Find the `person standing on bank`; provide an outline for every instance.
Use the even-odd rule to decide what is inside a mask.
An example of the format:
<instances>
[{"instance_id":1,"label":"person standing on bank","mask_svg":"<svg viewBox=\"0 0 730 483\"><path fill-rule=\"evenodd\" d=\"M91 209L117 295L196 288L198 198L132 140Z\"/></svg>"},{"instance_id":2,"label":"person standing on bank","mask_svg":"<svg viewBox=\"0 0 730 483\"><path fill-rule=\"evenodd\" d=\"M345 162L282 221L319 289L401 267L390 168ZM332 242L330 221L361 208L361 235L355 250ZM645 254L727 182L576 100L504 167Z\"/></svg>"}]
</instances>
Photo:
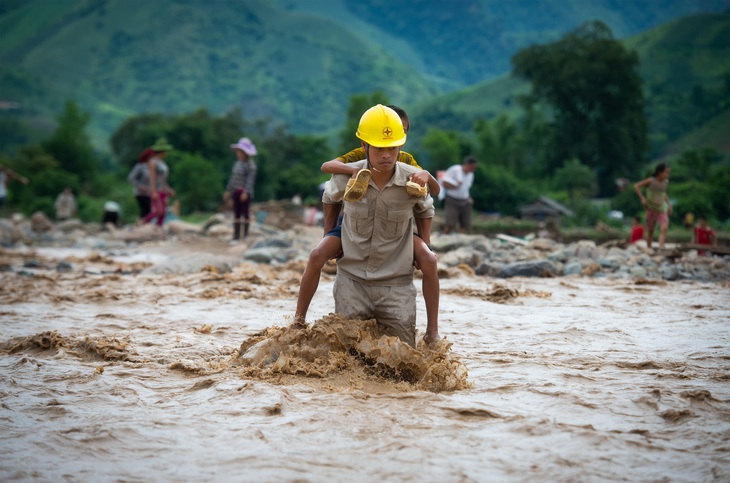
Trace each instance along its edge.
<instances>
[{"instance_id":1,"label":"person standing on bank","mask_svg":"<svg viewBox=\"0 0 730 483\"><path fill-rule=\"evenodd\" d=\"M362 116L355 136L360 139L366 159L352 164L357 169L369 168L372 173L364 194L357 202L344 202L344 215L341 228L342 257L337 261L338 268L333 290L336 312L350 318L376 319L378 328L383 334L397 337L415 348L416 322L416 289L413 283L414 232L434 216L433 201L429 194L422 197L411 196L405 188L410 177L422 170L397 161L399 152L407 139L401 119L394 110L379 104L367 110ZM324 204L342 204L351 174L334 174L327 184L323 199ZM429 326L427 330L428 341L438 340L438 327ZM438 319L428 322L436 324Z\"/></svg>"},{"instance_id":2,"label":"person standing on bank","mask_svg":"<svg viewBox=\"0 0 730 483\"><path fill-rule=\"evenodd\" d=\"M56 198L54 205L56 212L56 220L61 221L72 218L77 212L77 204L71 188L67 186Z\"/></svg>"},{"instance_id":3,"label":"person standing on bank","mask_svg":"<svg viewBox=\"0 0 730 483\"><path fill-rule=\"evenodd\" d=\"M151 205L151 210L149 214L143 218L144 224L156 219L157 226L162 227L165 219L169 197L175 196L175 192L168 183L169 173L169 168L164 160L168 151L172 150L173 146L169 144L165 138L160 138L150 148L154 153L148 162L149 170L149 193Z\"/></svg>"},{"instance_id":4,"label":"person standing on bank","mask_svg":"<svg viewBox=\"0 0 730 483\"><path fill-rule=\"evenodd\" d=\"M666 163L659 163L656 167L653 175L645 179L634 184L634 189L646 211L645 217L646 225L646 239L648 248L652 248L653 239L655 227L658 222L660 230L659 239L659 248L663 250L668 230L669 218L672 214L672 206L667 194L667 190L669 182L670 168ZM646 196L642 195L641 188L646 188Z\"/></svg>"},{"instance_id":5,"label":"person standing on bank","mask_svg":"<svg viewBox=\"0 0 730 483\"><path fill-rule=\"evenodd\" d=\"M470 195L470 189L472 185L477 164L476 158L472 156L466 156L461 165L454 165L449 168L441 181L445 191L445 219L444 234L450 233L459 225L462 232L467 233L471 227L471 215L473 204L473 200Z\"/></svg>"},{"instance_id":6,"label":"person standing on bank","mask_svg":"<svg viewBox=\"0 0 730 483\"><path fill-rule=\"evenodd\" d=\"M237 159L233 166L224 195L224 201L232 200L234 215L233 227L234 231L232 242L248 237L250 220L250 204L253 197L257 170L256 164L252 158L257 154L257 149L249 138L245 137L230 146L234 151ZM240 232L243 224L243 236Z\"/></svg>"},{"instance_id":7,"label":"person standing on bank","mask_svg":"<svg viewBox=\"0 0 730 483\"><path fill-rule=\"evenodd\" d=\"M149 166L148 161L154 155L154 151L147 147L139 156L137 162L128 175L128 181L133 185L133 191L139 210L138 223L150 213L151 209L151 203L149 191L150 182L149 175Z\"/></svg>"}]
</instances>

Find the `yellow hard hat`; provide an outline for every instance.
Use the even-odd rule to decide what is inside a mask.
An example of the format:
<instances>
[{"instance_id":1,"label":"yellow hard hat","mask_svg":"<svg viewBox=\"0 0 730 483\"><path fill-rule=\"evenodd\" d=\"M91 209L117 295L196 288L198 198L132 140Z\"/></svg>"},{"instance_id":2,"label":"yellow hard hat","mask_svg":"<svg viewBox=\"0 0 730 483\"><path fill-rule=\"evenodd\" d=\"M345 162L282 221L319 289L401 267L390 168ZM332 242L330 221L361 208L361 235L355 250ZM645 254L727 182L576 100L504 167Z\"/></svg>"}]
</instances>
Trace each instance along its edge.
<instances>
[{"instance_id":1,"label":"yellow hard hat","mask_svg":"<svg viewBox=\"0 0 730 483\"><path fill-rule=\"evenodd\" d=\"M367 110L361 117L356 135L358 138L372 146L380 148L402 146L406 141L406 134L401 120L397 113L392 109L379 104Z\"/></svg>"}]
</instances>

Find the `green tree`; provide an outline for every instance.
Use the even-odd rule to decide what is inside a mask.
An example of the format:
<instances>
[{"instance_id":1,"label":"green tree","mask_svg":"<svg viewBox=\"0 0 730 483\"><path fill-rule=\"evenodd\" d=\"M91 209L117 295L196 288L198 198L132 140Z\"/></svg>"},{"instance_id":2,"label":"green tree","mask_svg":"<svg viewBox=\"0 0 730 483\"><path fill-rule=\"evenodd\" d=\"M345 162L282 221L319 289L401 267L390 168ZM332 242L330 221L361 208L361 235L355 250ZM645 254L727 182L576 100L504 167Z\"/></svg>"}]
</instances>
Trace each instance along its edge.
<instances>
[{"instance_id":1,"label":"green tree","mask_svg":"<svg viewBox=\"0 0 730 483\"><path fill-rule=\"evenodd\" d=\"M435 175L436 170L443 170L447 169L452 165L457 164L461 162L461 148L458 134L452 131L445 131L435 128L430 128L422 141L422 147L426 154L429 170Z\"/></svg>"},{"instance_id":2,"label":"green tree","mask_svg":"<svg viewBox=\"0 0 730 483\"><path fill-rule=\"evenodd\" d=\"M74 101L68 101L63 112L58 118L58 125L52 136L42 143L43 149L60 163L60 167L64 170L75 174L84 182L92 179L101 170L101 163L94 153L86 129L90 118L88 114L82 112Z\"/></svg>"},{"instance_id":3,"label":"green tree","mask_svg":"<svg viewBox=\"0 0 730 483\"><path fill-rule=\"evenodd\" d=\"M176 191L181 203L181 208L184 213L190 213L195 211L215 209L220 203L223 190L221 176L213 164L197 154L176 152L169 155L171 184Z\"/></svg>"},{"instance_id":4,"label":"green tree","mask_svg":"<svg viewBox=\"0 0 730 483\"><path fill-rule=\"evenodd\" d=\"M543 102L552 108L555 140L550 158L551 169L559 168L563 160L576 157L597 172L600 194L609 195L615 192L614 178L631 177L647 158L647 128L641 79L638 73L639 60L636 53L628 50L619 42L614 39L609 28L601 22L589 22L554 43L529 47L512 57L513 75L531 81L532 91L523 100L528 107Z\"/></svg>"},{"instance_id":5,"label":"green tree","mask_svg":"<svg viewBox=\"0 0 730 483\"><path fill-rule=\"evenodd\" d=\"M507 215L517 215L519 206L529 201L535 197L535 191L531 185L513 175L501 167L484 163L479 163L475 172L474 183L471 192L475 209L481 211L497 212Z\"/></svg>"},{"instance_id":6,"label":"green tree","mask_svg":"<svg viewBox=\"0 0 730 483\"><path fill-rule=\"evenodd\" d=\"M597 177L595 171L583 164L577 158L573 158L564 162L563 166L555 171L553 178L553 183L556 189L568 191L571 204L575 207L576 200L581 199L590 198L596 194L597 188Z\"/></svg>"}]
</instances>

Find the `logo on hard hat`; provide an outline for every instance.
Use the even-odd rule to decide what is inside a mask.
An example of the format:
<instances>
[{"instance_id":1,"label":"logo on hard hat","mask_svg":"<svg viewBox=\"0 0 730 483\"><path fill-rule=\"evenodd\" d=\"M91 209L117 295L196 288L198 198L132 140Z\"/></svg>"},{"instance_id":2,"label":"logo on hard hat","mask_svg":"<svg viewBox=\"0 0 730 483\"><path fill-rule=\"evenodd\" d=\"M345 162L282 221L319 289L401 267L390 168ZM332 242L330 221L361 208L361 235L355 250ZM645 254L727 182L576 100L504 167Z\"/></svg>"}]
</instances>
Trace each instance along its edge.
<instances>
[{"instance_id":1,"label":"logo on hard hat","mask_svg":"<svg viewBox=\"0 0 730 483\"><path fill-rule=\"evenodd\" d=\"M393 132L391 128L387 126L383 128L382 133L384 137L385 138L391 138Z\"/></svg>"}]
</instances>

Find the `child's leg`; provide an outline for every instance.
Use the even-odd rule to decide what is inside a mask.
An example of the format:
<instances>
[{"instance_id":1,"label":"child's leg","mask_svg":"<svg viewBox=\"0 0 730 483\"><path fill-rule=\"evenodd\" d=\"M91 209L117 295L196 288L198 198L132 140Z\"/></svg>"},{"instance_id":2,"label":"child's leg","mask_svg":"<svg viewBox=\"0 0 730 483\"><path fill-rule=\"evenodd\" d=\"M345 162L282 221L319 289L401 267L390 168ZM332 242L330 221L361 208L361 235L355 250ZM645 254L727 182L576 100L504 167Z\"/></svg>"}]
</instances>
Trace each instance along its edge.
<instances>
[{"instance_id":1,"label":"child's leg","mask_svg":"<svg viewBox=\"0 0 730 483\"><path fill-rule=\"evenodd\" d=\"M158 193L156 198L151 198L150 212L143 218L143 223L148 223L159 216L159 213L162 208L160 206L162 202L161 198L162 194Z\"/></svg>"},{"instance_id":2,"label":"child's leg","mask_svg":"<svg viewBox=\"0 0 730 483\"><path fill-rule=\"evenodd\" d=\"M163 226L166 215L167 207L167 200L168 196L167 193L161 193L158 193L159 201L159 212L157 218L157 222L156 222L159 227Z\"/></svg>"},{"instance_id":3,"label":"child's leg","mask_svg":"<svg viewBox=\"0 0 730 483\"><path fill-rule=\"evenodd\" d=\"M427 323L425 338L427 342L438 340L438 318L440 291L440 284L438 276L437 263L437 257L420 237L414 235L414 258L418 267L423 272L422 285L422 290L426 307Z\"/></svg>"},{"instance_id":4,"label":"child's leg","mask_svg":"<svg viewBox=\"0 0 730 483\"><path fill-rule=\"evenodd\" d=\"M646 239L648 248L652 248L654 229L655 229L656 219L651 211L646 211Z\"/></svg>"},{"instance_id":5,"label":"child's leg","mask_svg":"<svg viewBox=\"0 0 730 483\"><path fill-rule=\"evenodd\" d=\"M668 229L668 216L666 212L665 212L660 215L659 220L660 233L659 238L659 246L662 250L664 247Z\"/></svg>"},{"instance_id":6,"label":"child's leg","mask_svg":"<svg viewBox=\"0 0 730 483\"><path fill-rule=\"evenodd\" d=\"M312 299L317 290L320 279L321 271L327 261L334 257L341 251L342 247L341 239L336 236L325 236L310 254L307 265L301 279L295 315L295 322L304 322Z\"/></svg>"}]
</instances>

